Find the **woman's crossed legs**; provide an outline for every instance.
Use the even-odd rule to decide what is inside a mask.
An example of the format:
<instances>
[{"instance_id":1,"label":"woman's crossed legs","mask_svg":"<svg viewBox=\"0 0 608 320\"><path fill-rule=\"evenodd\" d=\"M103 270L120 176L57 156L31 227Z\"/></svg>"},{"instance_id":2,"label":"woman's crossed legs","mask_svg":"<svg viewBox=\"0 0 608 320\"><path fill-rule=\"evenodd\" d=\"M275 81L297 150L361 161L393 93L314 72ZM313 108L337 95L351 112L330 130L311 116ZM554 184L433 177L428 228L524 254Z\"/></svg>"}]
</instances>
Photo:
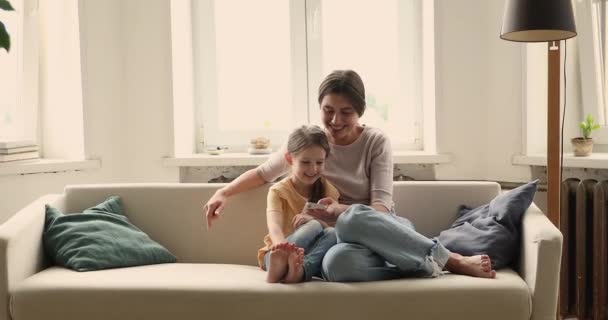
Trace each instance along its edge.
<instances>
[{"instance_id":1,"label":"woman's crossed legs","mask_svg":"<svg viewBox=\"0 0 608 320\"><path fill-rule=\"evenodd\" d=\"M466 257L450 252L437 241L429 239L415 231L412 224L407 219L391 214L378 212L368 206L360 205L353 205L340 216L336 225L336 231L338 243L327 252L323 261L323 275L327 280L340 282L385 280L406 277L404 276L432 277L437 276L443 268L454 273L487 278L495 278L495 272L491 268L490 258L486 255Z\"/></svg>"}]
</instances>

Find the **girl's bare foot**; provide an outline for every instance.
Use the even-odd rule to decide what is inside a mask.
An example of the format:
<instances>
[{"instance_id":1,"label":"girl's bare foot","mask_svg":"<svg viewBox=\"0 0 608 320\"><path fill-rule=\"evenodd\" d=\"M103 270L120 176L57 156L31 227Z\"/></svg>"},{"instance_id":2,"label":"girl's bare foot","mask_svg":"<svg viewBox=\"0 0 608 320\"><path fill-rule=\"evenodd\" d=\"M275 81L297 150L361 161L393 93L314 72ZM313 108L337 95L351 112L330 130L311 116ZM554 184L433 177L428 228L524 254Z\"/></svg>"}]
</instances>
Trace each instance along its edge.
<instances>
[{"instance_id":1,"label":"girl's bare foot","mask_svg":"<svg viewBox=\"0 0 608 320\"><path fill-rule=\"evenodd\" d=\"M283 279L288 271L288 258L293 250L291 245L288 243L280 243L272 246L270 250L267 269L267 282L272 283L277 283Z\"/></svg>"},{"instance_id":2,"label":"girl's bare foot","mask_svg":"<svg viewBox=\"0 0 608 320\"><path fill-rule=\"evenodd\" d=\"M479 255L466 257L452 252L445 266L447 270L453 273L467 275L475 277L488 278L495 278L496 272L492 269L490 257L486 255Z\"/></svg>"},{"instance_id":3,"label":"girl's bare foot","mask_svg":"<svg viewBox=\"0 0 608 320\"><path fill-rule=\"evenodd\" d=\"M288 258L288 272L283 281L285 283L298 283L302 281L304 274L303 266L304 256L304 249L295 247L291 253Z\"/></svg>"}]
</instances>

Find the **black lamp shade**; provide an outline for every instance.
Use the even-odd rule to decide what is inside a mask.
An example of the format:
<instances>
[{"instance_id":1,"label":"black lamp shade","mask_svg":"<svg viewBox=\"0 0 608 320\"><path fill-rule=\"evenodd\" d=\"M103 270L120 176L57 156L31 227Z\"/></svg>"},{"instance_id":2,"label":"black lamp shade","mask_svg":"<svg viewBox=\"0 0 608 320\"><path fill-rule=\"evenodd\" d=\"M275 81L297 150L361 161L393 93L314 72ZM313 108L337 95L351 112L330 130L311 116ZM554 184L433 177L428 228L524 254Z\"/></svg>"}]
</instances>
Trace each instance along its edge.
<instances>
[{"instance_id":1,"label":"black lamp shade","mask_svg":"<svg viewBox=\"0 0 608 320\"><path fill-rule=\"evenodd\" d=\"M502 28L500 37L505 40L521 42L541 42L556 41L571 38L577 35L573 13L571 0L507 0L505 6Z\"/></svg>"}]
</instances>

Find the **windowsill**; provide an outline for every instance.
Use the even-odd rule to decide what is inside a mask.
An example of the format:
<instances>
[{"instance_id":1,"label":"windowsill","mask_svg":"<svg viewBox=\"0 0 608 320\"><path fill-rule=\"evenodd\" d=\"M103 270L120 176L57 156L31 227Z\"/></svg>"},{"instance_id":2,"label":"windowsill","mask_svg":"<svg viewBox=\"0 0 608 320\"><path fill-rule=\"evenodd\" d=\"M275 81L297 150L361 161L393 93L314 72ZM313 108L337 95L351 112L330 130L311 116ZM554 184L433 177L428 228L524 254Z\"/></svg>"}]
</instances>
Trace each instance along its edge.
<instances>
[{"instance_id":1,"label":"windowsill","mask_svg":"<svg viewBox=\"0 0 608 320\"><path fill-rule=\"evenodd\" d=\"M225 153L220 155L200 154L194 154L163 158L163 165L167 167L186 167L209 166L256 166L262 164L268 159L270 155L253 155L246 153ZM431 164L448 163L452 160L452 156L448 154L439 154L420 151L401 151L399 152L393 152L393 160L395 164Z\"/></svg>"},{"instance_id":2,"label":"windowsill","mask_svg":"<svg viewBox=\"0 0 608 320\"><path fill-rule=\"evenodd\" d=\"M88 169L97 169L101 168L101 160L77 160L55 159L35 159L31 160L26 160L0 163L0 176L5 175L18 175L42 173L51 173L73 171L78 171Z\"/></svg>"},{"instance_id":3,"label":"windowsill","mask_svg":"<svg viewBox=\"0 0 608 320\"><path fill-rule=\"evenodd\" d=\"M608 153L593 153L587 157L576 157L571 153L564 153L563 167L568 168L583 168L604 169L608 169ZM512 163L516 165L545 166L547 165L546 155L542 154L534 154L532 155L517 155L513 157Z\"/></svg>"}]
</instances>

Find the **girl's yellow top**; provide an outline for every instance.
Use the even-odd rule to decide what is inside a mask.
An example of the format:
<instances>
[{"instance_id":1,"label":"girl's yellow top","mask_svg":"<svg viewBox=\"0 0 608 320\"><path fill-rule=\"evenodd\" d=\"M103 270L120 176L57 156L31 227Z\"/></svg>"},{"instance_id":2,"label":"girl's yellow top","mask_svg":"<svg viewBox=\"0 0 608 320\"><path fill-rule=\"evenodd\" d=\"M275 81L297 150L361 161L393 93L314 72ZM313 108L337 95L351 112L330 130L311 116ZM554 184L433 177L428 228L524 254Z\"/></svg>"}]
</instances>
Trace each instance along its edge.
<instances>
[{"instance_id":1,"label":"girl's yellow top","mask_svg":"<svg viewBox=\"0 0 608 320\"><path fill-rule=\"evenodd\" d=\"M282 229L283 233L286 237L295 231L291 222L297 214L301 213L308 199L305 198L298 193L292 183L290 177L287 177L272 186L269 190L267 198L267 212L280 212L284 216ZM264 257L273 244L269 234L267 234L264 239L265 246L258 250L258 258L259 266L264 268ZM325 192L324 197L329 197L337 201L339 197L339 192L334 186L327 181L325 177L321 177Z\"/></svg>"}]
</instances>

